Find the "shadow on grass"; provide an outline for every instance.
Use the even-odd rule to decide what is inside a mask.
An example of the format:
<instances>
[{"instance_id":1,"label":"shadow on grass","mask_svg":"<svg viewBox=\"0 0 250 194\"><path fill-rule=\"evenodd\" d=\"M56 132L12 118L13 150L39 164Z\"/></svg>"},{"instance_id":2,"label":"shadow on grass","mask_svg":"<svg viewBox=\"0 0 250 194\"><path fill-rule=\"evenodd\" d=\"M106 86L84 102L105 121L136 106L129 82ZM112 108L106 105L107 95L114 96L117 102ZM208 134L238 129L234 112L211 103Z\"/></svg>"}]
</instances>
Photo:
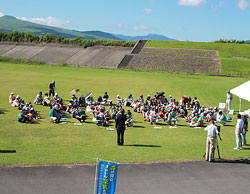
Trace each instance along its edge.
<instances>
[{"instance_id":1,"label":"shadow on grass","mask_svg":"<svg viewBox=\"0 0 250 194\"><path fill-rule=\"evenodd\" d=\"M190 125L187 125L177 124L177 127L185 127L183 126L187 127Z\"/></svg>"},{"instance_id":2,"label":"shadow on grass","mask_svg":"<svg viewBox=\"0 0 250 194\"><path fill-rule=\"evenodd\" d=\"M10 112L5 109L1 108L0 108L0 114L6 114L6 112Z\"/></svg>"},{"instance_id":3,"label":"shadow on grass","mask_svg":"<svg viewBox=\"0 0 250 194\"><path fill-rule=\"evenodd\" d=\"M16 150L0 150L0 153L16 153Z\"/></svg>"},{"instance_id":4,"label":"shadow on grass","mask_svg":"<svg viewBox=\"0 0 250 194\"><path fill-rule=\"evenodd\" d=\"M43 121L41 121L36 120L31 122L29 121L25 122L25 123L20 122L16 121L21 124L32 125L39 124Z\"/></svg>"},{"instance_id":5,"label":"shadow on grass","mask_svg":"<svg viewBox=\"0 0 250 194\"><path fill-rule=\"evenodd\" d=\"M143 122L137 121L133 121L133 123L141 123Z\"/></svg>"},{"instance_id":6,"label":"shadow on grass","mask_svg":"<svg viewBox=\"0 0 250 194\"><path fill-rule=\"evenodd\" d=\"M165 123L157 123L154 125L158 126L157 125L163 126L167 126L167 124Z\"/></svg>"},{"instance_id":7,"label":"shadow on grass","mask_svg":"<svg viewBox=\"0 0 250 194\"><path fill-rule=\"evenodd\" d=\"M145 128L145 126L141 126L137 125L139 126L135 125L134 124L133 128ZM131 127L130 126L130 128L131 128Z\"/></svg>"},{"instance_id":8,"label":"shadow on grass","mask_svg":"<svg viewBox=\"0 0 250 194\"><path fill-rule=\"evenodd\" d=\"M85 121L86 124L92 124L96 125L96 124L93 120L92 122L90 121Z\"/></svg>"},{"instance_id":9,"label":"shadow on grass","mask_svg":"<svg viewBox=\"0 0 250 194\"><path fill-rule=\"evenodd\" d=\"M231 127L236 125L230 125L226 124L225 126L230 126Z\"/></svg>"},{"instance_id":10,"label":"shadow on grass","mask_svg":"<svg viewBox=\"0 0 250 194\"><path fill-rule=\"evenodd\" d=\"M215 160L215 163L225 163L240 164L250 164L250 160L246 159L233 160L221 159L219 160Z\"/></svg>"},{"instance_id":11,"label":"shadow on grass","mask_svg":"<svg viewBox=\"0 0 250 194\"><path fill-rule=\"evenodd\" d=\"M244 151L249 151L250 150L249 146L248 148L245 147L241 150Z\"/></svg>"},{"instance_id":12,"label":"shadow on grass","mask_svg":"<svg viewBox=\"0 0 250 194\"><path fill-rule=\"evenodd\" d=\"M161 147L163 146L153 145L148 145L136 144L133 144L129 145L125 145L123 146L127 146L140 147Z\"/></svg>"}]
</instances>

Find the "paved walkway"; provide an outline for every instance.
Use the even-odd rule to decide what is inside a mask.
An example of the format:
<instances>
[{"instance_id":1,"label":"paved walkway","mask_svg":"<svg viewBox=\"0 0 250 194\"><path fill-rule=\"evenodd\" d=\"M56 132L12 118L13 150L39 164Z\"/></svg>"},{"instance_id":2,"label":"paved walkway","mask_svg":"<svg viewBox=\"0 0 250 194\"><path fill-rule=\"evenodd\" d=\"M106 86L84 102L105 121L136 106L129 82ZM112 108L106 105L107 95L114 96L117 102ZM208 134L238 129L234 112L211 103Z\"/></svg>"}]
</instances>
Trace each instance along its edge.
<instances>
[{"instance_id":1,"label":"paved walkway","mask_svg":"<svg viewBox=\"0 0 250 194\"><path fill-rule=\"evenodd\" d=\"M199 162L184 162L149 164L120 164L118 173L117 194L189 194L228 194L249 193L250 189L250 161L229 161L210 163L201 161ZM49 166L27 167L0 167L0 193L3 194L86 194L93 194L95 169L94 165L75 166Z\"/></svg>"}]
</instances>

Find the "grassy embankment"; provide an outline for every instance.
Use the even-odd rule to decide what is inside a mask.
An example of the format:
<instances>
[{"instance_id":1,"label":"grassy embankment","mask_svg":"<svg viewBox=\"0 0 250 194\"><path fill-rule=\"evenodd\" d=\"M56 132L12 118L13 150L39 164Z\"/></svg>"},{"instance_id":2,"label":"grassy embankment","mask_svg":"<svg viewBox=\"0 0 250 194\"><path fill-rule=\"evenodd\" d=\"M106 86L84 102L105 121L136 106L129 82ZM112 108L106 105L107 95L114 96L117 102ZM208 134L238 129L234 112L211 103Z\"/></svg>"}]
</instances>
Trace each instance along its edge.
<instances>
[{"instance_id":1,"label":"grassy embankment","mask_svg":"<svg viewBox=\"0 0 250 194\"><path fill-rule=\"evenodd\" d=\"M219 58L221 62L222 67L221 72L223 74L227 74L240 75L238 74L246 75L250 75L250 44L246 44L224 43L212 43L194 42L172 41L148 41L148 42L145 47L152 47L173 48L195 49L217 50L219 53Z\"/></svg>"},{"instance_id":2,"label":"grassy embankment","mask_svg":"<svg viewBox=\"0 0 250 194\"><path fill-rule=\"evenodd\" d=\"M162 122L159 126L163 129L156 129L148 123L144 122L140 114L134 113L135 127L128 129L125 133L125 146L119 148L116 144L116 131L107 131L105 127L97 127L92 121L91 114L86 124L80 126L73 126L76 121L71 118L67 119L68 123L64 125L50 123L48 116L49 108L38 105L35 105L35 109L39 111L39 115L44 120L39 120L37 124L22 124L17 122L18 109L10 106L7 99L11 91L19 95L26 101L33 101L38 92L47 92L49 82L55 79L57 91L64 100L69 100L69 93L72 89L79 88L83 94L92 92L95 99L106 91L114 101L117 93L123 98L127 97L131 92L136 99L141 93L145 96L148 94L152 95L159 91L165 91L167 96L171 93L178 101L182 95L197 96L202 105L209 107L225 101L226 90L245 82L247 78L228 78L194 75L159 73L125 71L113 70L55 66L14 64L0 63L0 109L4 112L0 114L0 156L0 164L41 164L64 163L91 163L96 161L87 157L97 157L113 161L124 162L164 161L201 159L205 149L205 144L206 134L203 129L193 129L188 127L187 123L180 119L180 126L175 129L171 129ZM240 151L232 150L235 146L235 138L234 131L235 119L226 126L222 128L222 134L223 142L220 142L221 157L226 158L249 158L250 154L250 147ZM232 105L235 110L238 110L239 100L235 96ZM243 109L249 108L250 103L243 101ZM4 151L16 150L16 153L4 153ZM247 141L250 141L248 134Z\"/></svg>"}]
</instances>

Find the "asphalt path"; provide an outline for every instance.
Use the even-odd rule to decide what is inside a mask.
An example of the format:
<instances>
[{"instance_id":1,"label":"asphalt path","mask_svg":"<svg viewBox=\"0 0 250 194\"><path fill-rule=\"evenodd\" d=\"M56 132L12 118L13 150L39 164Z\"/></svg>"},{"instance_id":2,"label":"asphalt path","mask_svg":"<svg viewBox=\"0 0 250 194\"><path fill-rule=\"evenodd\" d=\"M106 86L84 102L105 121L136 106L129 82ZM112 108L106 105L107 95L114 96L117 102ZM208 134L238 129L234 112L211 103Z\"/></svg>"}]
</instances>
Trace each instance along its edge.
<instances>
[{"instance_id":1,"label":"asphalt path","mask_svg":"<svg viewBox=\"0 0 250 194\"><path fill-rule=\"evenodd\" d=\"M212 163L203 161L189 162L173 162L165 163L143 164L120 164L119 167L116 193L119 194L191 194L228 194L249 193L250 189L250 160L242 161L223 161ZM61 166L36 166L24 167L18 166L0 167L0 194L93 194L94 188L95 165L63 165Z\"/></svg>"}]
</instances>

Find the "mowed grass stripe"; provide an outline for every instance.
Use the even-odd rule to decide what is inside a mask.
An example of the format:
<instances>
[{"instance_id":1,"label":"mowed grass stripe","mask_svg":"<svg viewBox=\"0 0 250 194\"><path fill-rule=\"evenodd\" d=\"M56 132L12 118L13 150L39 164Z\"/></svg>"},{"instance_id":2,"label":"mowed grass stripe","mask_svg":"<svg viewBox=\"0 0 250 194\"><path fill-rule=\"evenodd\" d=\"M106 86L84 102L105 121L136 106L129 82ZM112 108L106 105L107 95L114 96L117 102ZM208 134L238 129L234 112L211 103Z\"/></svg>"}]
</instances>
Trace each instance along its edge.
<instances>
[{"instance_id":1,"label":"mowed grass stripe","mask_svg":"<svg viewBox=\"0 0 250 194\"><path fill-rule=\"evenodd\" d=\"M161 125L162 129L156 129L148 123L144 122L141 114L133 113L136 127L128 129L125 133L125 144L128 146L118 147L116 144L116 131L107 131L102 127L97 127L92 121L92 115L87 119L87 123L80 126L74 126L75 119L68 118L69 123L62 125L58 125L50 123L48 118L49 108L37 105L35 105L35 109L39 111L39 115L46 121L41 121L37 124L22 124L17 122L18 110L10 106L7 99L11 91L19 95L26 101L33 101L37 93L41 91L44 93L48 91L48 82L56 80L56 91L67 103L69 99L69 93L72 89L79 88L83 94L92 92L95 99L100 95L107 91L113 101L118 93L124 99L132 92L134 98L138 98L141 93L145 96L148 94L153 95L157 92L161 91L165 91L167 96L171 93L178 101L183 94L192 97L197 96L203 106L218 106L218 102L225 102L226 91L248 80L245 78L228 78L193 75L160 73L140 72L72 67L28 65L0 63L0 87L1 91L0 96L0 108L4 110L5 114L0 114L0 150L16 150L16 153L0 153L0 164L43 164L66 163L88 163L96 161L87 157L97 157L113 161L124 162L135 162L164 161L201 159L205 149L205 145L206 133L201 129L191 129L184 120L180 119L180 124L185 125L172 130L167 126ZM238 151L234 151L235 143L234 129L235 121L229 124L230 126L223 127L222 134L223 141L220 145L222 158L249 158L250 154L250 150ZM237 111L239 103L238 98L234 97L232 107ZM243 101L243 109L247 109L250 103ZM249 136L246 137L249 143Z\"/></svg>"}]
</instances>

